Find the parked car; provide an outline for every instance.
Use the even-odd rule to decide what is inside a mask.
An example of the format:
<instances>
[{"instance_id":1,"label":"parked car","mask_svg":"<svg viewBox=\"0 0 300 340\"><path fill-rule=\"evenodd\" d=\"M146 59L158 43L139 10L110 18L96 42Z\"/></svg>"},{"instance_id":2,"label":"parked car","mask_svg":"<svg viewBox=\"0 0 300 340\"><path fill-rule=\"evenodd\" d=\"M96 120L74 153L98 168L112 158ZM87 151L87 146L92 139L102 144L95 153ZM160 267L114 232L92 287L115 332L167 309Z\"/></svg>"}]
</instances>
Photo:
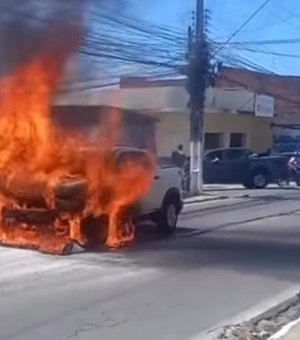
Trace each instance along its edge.
<instances>
[{"instance_id":1,"label":"parked car","mask_svg":"<svg viewBox=\"0 0 300 340\"><path fill-rule=\"evenodd\" d=\"M281 155L263 154L257 154L246 148L229 148L225 149L217 149L206 152L204 156L203 172L204 178L204 183L242 184L247 188L254 188L258 189L265 188L270 183L278 183L278 180L286 170L287 162L287 157Z\"/></svg>"}]
</instances>

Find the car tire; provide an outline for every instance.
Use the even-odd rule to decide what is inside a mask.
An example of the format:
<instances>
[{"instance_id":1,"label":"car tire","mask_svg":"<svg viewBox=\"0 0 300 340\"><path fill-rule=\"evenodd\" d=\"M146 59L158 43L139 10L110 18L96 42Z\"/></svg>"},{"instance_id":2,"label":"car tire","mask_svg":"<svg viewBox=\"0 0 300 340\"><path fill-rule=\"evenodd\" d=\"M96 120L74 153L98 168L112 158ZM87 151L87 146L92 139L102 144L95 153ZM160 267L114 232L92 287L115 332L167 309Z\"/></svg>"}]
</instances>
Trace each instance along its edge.
<instances>
[{"instance_id":1,"label":"car tire","mask_svg":"<svg viewBox=\"0 0 300 340\"><path fill-rule=\"evenodd\" d=\"M249 181L245 182L244 181L243 186L247 189L253 189L253 184Z\"/></svg>"},{"instance_id":2,"label":"car tire","mask_svg":"<svg viewBox=\"0 0 300 340\"><path fill-rule=\"evenodd\" d=\"M81 225L81 231L84 236L84 244L78 243L81 247L87 250L95 250L104 245L106 241L108 234L108 216L103 216L96 218L91 216L86 218L82 220Z\"/></svg>"},{"instance_id":3,"label":"car tire","mask_svg":"<svg viewBox=\"0 0 300 340\"><path fill-rule=\"evenodd\" d=\"M261 189L265 188L268 184L269 180L267 171L262 169L263 170L258 170L252 173L250 182L252 186L252 188L257 189Z\"/></svg>"},{"instance_id":4,"label":"car tire","mask_svg":"<svg viewBox=\"0 0 300 340\"><path fill-rule=\"evenodd\" d=\"M158 218L158 225L159 231L163 232L164 233L171 234L175 232L177 227L178 217L180 209L179 204L179 200L177 196L175 195L171 195L166 197L164 201L160 212Z\"/></svg>"},{"instance_id":5,"label":"car tire","mask_svg":"<svg viewBox=\"0 0 300 340\"><path fill-rule=\"evenodd\" d=\"M289 185L289 179L282 177L281 176L278 180L278 183L277 183L279 187L288 187Z\"/></svg>"}]
</instances>

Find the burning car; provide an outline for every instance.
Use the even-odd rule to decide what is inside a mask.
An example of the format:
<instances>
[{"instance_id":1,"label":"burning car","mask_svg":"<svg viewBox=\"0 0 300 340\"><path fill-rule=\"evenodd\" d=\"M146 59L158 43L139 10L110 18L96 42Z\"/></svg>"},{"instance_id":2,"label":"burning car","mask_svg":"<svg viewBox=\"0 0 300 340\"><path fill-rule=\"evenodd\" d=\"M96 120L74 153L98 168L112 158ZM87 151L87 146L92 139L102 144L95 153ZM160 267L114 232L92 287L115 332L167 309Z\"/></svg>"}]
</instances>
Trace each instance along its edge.
<instances>
[{"instance_id":1,"label":"burning car","mask_svg":"<svg viewBox=\"0 0 300 340\"><path fill-rule=\"evenodd\" d=\"M0 186L0 190L8 197L13 197L17 205L6 205L2 207L1 242L7 245L17 246L40 250L48 253L63 254L70 252L75 243L84 248L92 248L106 242L107 246L115 248L127 243L133 239L136 219L148 218L156 222L162 231L171 232L175 230L179 213L182 207L182 203L180 186L181 180L178 170L174 167L165 167L156 170L150 191L144 197L138 201L137 196L143 197L139 191L145 191L143 184L138 180L138 176L144 176L143 171L151 173L153 169L152 156L147 151L133 148L118 147L99 155L99 150L94 148L85 149L80 151L83 161L87 157L94 163L98 160L105 161L110 170L111 183L107 178L94 189L98 198L97 202L89 200L90 188L82 168L78 167L76 174L57 184L53 190L53 203L50 207L37 184L28 183L29 187L22 187L23 191L15 187ZM141 172L137 171L138 166Z\"/></svg>"},{"instance_id":2,"label":"burning car","mask_svg":"<svg viewBox=\"0 0 300 340\"><path fill-rule=\"evenodd\" d=\"M114 146L117 141L122 118L119 112L111 112L106 123L102 128L99 143L92 149L82 150L83 141L76 135L65 135L61 128L54 123L51 114L51 104L64 70L63 66L68 58L68 53L54 56L47 49L19 68L16 73L0 80L0 206L1 210L0 243L7 245L36 249L45 252L59 254L69 252L75 242L86 248L104 241L109 248L115 248L132 240L134 236L134 217L139 209L142 215L147 214L160 223L163 228L170 231L176 227L178 213L181 209L180 176L176 168L158 169L154 157L148 152L140 150L116 149Z\"/></svg>"}]
</instances>

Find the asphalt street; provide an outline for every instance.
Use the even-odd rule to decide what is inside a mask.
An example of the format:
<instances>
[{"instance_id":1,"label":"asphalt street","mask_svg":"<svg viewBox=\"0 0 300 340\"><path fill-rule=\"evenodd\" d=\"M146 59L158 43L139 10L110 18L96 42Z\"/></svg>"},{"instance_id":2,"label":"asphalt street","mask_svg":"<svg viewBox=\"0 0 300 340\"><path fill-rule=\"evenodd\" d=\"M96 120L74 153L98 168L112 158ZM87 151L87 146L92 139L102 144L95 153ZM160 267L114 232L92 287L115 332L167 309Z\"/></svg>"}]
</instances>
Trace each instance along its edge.
<instances>
[{"instance_id":1,"label":"asphalt street","mask_svg":"<svg viewBox=\"0 0 300 340\"><path fill-rule=\"evenodd\" d=\"M218 201L202 204L202 210L186 213L180 218L178 234L166 239L160 238L151 227L141 226L136 244L130 248L115 252L81 253L66 257L55 257L18 249L0 248L0 340L65 340L69 339L82 340L154 340L184 340L197 339L199 335L233 319L267 301L296 288L300 282L300 190L267 189L262 191L256 191L242 199L227 205Z\"/></svg>"}]
</instances>

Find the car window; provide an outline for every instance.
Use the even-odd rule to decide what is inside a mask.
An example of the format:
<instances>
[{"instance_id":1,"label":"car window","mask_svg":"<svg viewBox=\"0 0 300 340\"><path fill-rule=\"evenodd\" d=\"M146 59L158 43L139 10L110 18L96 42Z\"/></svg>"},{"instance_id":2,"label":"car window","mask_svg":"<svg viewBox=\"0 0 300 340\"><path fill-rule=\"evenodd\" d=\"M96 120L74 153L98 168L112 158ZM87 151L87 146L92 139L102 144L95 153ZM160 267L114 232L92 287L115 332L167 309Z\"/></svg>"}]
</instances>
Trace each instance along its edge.
<instances>
[{"instance_id":1,"label":"car window","mask_svg":"<svg viewBox=\"0 0 300 340\"><path fill-rule=\"evenodd\" d=\"M125 151L127 152L122 152L117 156L117 160L118 164L123 164L129 162L135 162L140 160L144 158L145 157L144 153L136 151Z\"/></svg>"},{"instance_id":2,"label":"car window","mask_svg":"<svg viewBox=\"0 0 300 340\"><path fill-rule=\"evenodd\" d=\"M167 168L176 166L173 161L171 157L159 157L157 160L157 162L161 169L162 168Z\"/></svg>"},{"instance_id":3,"label":"car window","mask_svg":"<svg viewBox=\"0 0 300 340\"><path fill-rule=\"evenodd\" d=\"M127 152L122 152L118 155L117 156L117 165L120 167L125 167L131 164L140 164L147 168L151 168L152 164L150 156L148 153L141 151L125 151Z\"/></svg>"},{"instance_id":4,"label":"car window","mask_svg":"<svg viewBox=\"0 0 300 340\"><path fill-rule=\"evenodd\" d=\"M214 161L215 159L222 160L223 158L223 151L221 150L216 150L218 151L213 151L209 153L205 156L205 161L210 162Z\"/></svg>"},{"instance_id":5,"label":"car window","mask_svg":"<svg viewBox=\"0 0 300 340\"><path fill-rule=\"evenodd\" d=\"M226 150L225 153L225 159L230 160L239 160L245 158L249 152L247 150L243 149L234 149L230 150Z\"/></svg>"}]
</instances>

